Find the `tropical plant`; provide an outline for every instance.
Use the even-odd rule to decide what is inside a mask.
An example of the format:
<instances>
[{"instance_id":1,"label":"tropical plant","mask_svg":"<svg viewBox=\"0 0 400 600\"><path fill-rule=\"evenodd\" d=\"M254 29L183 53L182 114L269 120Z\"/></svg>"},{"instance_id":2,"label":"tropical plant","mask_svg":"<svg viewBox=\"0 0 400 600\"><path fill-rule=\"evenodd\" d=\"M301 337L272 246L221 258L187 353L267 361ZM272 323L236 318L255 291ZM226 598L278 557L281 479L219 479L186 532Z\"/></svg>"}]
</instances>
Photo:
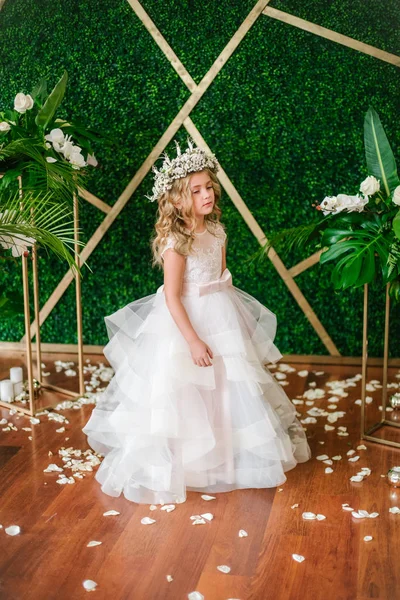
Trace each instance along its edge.
<instances>
[{"instance_id":1,"label":"tropical plant","mask_svg":"<svg viewBox=\"0 0 400 600\"><path fill-rule=\"evenodd\" d=\"M100 135L76 122L56 118L56 113L65 95L68 76L65 71L49 95L46 82L43 78L30 94L17 93L14 102L14 108L0 111L0 260L16 260L34 244L55 254L59 259L64 260L73 271L81 276L81 270L74 257L73 198L84 190L87 171L84 167L97 165L91 143L101 139ZM0 282L0 316L7 317L17 314L21 308L21 296L8 294ZM78 245L83 246L83 242L77 241Z\"/></svg>"},{"instance_id":2,"label":"tropical plant","mask_svg":"<svg viewBox=\"0 0 400 600\"><path fill-rule=\"evenodd\" d=\"M400 182L393 153L378 114L371 106L366 113L364 124L364 142L368 176L361 184L359 191L354 197L343 194L326 198L318 205L314 205L323 217L311 223L283 230L269 238L267 243L261 248L259 256L263 256L273 247L286 254L291 250L314 244L314 250L321 249L320 264L334 262L331 280L336 290L359 287L379 279L385 284L390 283L390 293L396 300L400 300Z\"/></svg>"}]
</instances>

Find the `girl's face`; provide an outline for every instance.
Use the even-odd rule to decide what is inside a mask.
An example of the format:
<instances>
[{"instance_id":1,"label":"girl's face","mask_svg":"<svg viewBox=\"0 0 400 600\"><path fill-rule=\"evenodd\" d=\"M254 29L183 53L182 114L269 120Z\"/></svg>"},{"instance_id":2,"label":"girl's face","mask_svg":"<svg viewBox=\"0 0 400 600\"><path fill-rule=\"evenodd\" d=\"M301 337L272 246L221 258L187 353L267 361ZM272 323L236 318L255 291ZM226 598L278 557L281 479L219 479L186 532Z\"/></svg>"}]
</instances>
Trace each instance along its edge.
<instances>
[{"instance_id":1,"label":"girl's face","mask_svg":"<svg viewBox=\"0 0 400 600\"><path fill-rule=\"evenodd\" d=\"M193 203L193 210L196 217L197 218L210 214L213 209L215 201L214 191L211 180L207 171L202 171L193 174L190 179L190 186Z\"/></svg>"}]
</instances>

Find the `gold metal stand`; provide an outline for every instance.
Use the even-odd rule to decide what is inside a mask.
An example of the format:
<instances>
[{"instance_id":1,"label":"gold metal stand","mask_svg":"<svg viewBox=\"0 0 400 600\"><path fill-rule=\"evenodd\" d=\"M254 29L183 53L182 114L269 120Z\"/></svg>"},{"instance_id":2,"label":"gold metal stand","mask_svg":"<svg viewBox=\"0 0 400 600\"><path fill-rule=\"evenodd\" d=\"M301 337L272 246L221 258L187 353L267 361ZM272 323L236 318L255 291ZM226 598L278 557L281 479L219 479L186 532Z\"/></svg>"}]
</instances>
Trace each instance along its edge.
<instances>
[{"instance_id":1,"label":"gold metal stand","mask_svg":"<svg viewBox=\"0 0 400 600\"><path fill-rule=\"evenodd\" d=\"M76 307L77 325L79 393L47 383L42 382L42 357L40 331L39 310L38 254L36 244L32 248L32 262L34 309L35 319L37 324L36 331L36 378L41 388L55 391L74 398L82 396L85 392L83 365L83 341L82 318L81 285L79 274L75 271L76 295ZM29 295L28 262L28 255L22 254L22 272L24 307L26 358L28 379L29 408L22 406L17 402L10 402L0 401L0 407L13 408L19 412L32 417L38 412L34 386L33 366L31 332ZM78 198L74 194L73 199L74 221L74 252L76 264L80 267L79 240L79 235L78 231L79 223ZM40 411L51 408L60 402L59 398L53 403L46 406L40 406ZM19 177L19 183L20 199L23 196L21 178Z\"/></svg>"},{"instance_id":2,"label":"gold metal stand","mask_svg":"<svg viewBox=\"0 0 400 600\"><path fill-rule=\"evenodd\" d=\"M366 430L366 388L368 360L368 285L364 284L364 291L363 328L363 345L362 368L361 413L361 438L366 440L393 447L400 448L400 441L389 440L371 435L379 429L386 426L400 428L400 423L386 419L387 399L388 367L389 343L390 302L389 291L389 283L386 287L385 316L384 339L383 373L382 382L382 409L381 420Z\"/></svg>"}]
</instances>

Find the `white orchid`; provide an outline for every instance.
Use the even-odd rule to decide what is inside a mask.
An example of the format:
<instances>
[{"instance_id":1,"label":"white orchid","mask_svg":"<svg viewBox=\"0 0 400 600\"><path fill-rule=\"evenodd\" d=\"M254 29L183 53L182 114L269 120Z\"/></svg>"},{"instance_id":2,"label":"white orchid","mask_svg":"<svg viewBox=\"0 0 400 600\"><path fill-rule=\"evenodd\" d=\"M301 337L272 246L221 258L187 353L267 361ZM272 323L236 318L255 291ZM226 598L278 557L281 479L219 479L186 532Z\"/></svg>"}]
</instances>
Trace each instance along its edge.
<instances>
[{"instance_id":1,"label":"white orchid","mask_svg":"<svg viewBox=\"0 0 400 600\"><path fill-rule=\"evenodd\" d=\"M87 163L86 163L84 158L81 153L81 148L77 146L74 146L70 155L69 160L74 169L78 169L82 167L86 166Z\"/></svg>"},{"instance_id":2,"label":"white orchid","mask_svg":"<svg viewBox=\"0 0 400 600\"><path fill-rule=\"evenodd\" d=\"M14 257L18 257L22 255L26 251L28 246L32 246L36 241L34 238L28 237L18 234L18 238L14 237L11 235L0 235L0 245L5 249L12 249L12 254ZM4 220L6 223L8 219L8 213L11 215L12 212L15 214L15 211L11 211L7 209L2 213L0 213L0 224Z\"/></svg>"},{"instance_id":3,"label":"white orchid","mask_svg":"<svg viewBox=\"0 0 400 600\"><path fill-rule=\"evenodd\" d=\"M57 152L61 152L61 149L65 141L65 137L63 131L59 128L54 128L56 129L52 129L50 133L45 136L45 140L52 143L53 147Z\"/></svg>"},{"instance_id":4,"label":"white orchid","mask_svg":"<svg viewBox=\"0 0 400 600\"><path fill-rule=\"evenodd\" d=\"M368 202L368 196L362 197L358 195L354 196L350 196L345 194L338 194L337 196L325 197L323 201L321 202L320 207L324 215L331 214L336 214L344 210L348 212L352 212L356 211L359 212L363 211L364 207Z\"/></svg>"},{"instance_id":5,"label":"white orchid","mask_svg":"<svg viewBox=\"0 0 400 600\"><path fill-rule=\"evenodd\" d=\"M0 133L8 132L11 128L11 127L8 122L2 121L4 122L0 122Z\"/></svg>"},{"instance_id":6,"label":"white orchid","mask_svg":"<svg viewBox=\"0 0 400 600\"><path fill-rule=\"evenodd\" d=\"M93 155L89 154L88 153L87 160L87 164L92 166L95 167L98 165L98 162L94 154Z\"/></svg>"},{"instance_id":7,"label":"white orchid","mask_svg":"<svg viewBox=\"0 0 400 600\"><path fill-rule=\"evenodd\" d=\"M14 102L14 109L18 112L22 114L23 114L28 110L32 109L34 104L33 98L28 94L29 95L26 95L22 93L18 93L15 97Z\"/></svg>"}]
</instances>

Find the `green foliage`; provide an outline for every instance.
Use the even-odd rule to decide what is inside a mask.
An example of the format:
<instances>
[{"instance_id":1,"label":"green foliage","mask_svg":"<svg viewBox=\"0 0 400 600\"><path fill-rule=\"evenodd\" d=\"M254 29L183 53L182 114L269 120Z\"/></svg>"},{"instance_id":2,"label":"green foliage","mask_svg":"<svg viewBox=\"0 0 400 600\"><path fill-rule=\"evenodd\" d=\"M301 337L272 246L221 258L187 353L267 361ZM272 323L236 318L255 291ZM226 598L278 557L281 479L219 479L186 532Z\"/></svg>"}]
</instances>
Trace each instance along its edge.
<instances>
[{"instance_id":1,"label":"green foliage","mask_svg":"<svg viewBox=\"0 0 400 600\"><path fill-rule=\"evenodd\" d=\"M394 149L400 146L400 130L388 127L398 119L400 71L395 66L261 15L189 115L269 238L284 228L296 227L310 220L311 205L336 190L357 186L366 174L362 134L363 117L370 103L377 107ZM77 120L117 140L115 146L92 142L100 166L88 178L87 189L112 206L191 94L126 1L110 0L102 11L95 0L60 0L51 6L43 0L7 0L0 14L0 42L2 46L0 108L11 105L16 92L27 92L43 77L48 80L50 91L65 68L70 78L59 115L69 123ZM84 343L105 344L107 337L103 317L134 299L153 293L162 282L162 272L152 269L149 242L155 218L155 206L143 199L152 188L152 176L148 173L88 260L94 274L86 270L82 282ZM222 199L223 221L228 227L228 263L236 285L253 295L278 315L277 345L282 352L326 354L326 350L270 261L246 262L258 249L258 243L225 192ZM140 2L198 84L254 6L254 0L222 0L216 3L145 0ZM305 3L273 0L272 5L386 50L400 53L397 3L366 5L360 1ZM296 277L296 281L343 355L361 354L362 289L334 292L330 282L331 264L317 265ZM74 290L71 284L41 329L43 342L76 342L74 315ZM40 298L43 305L67 269L59 260L39 253ZM88 241L106 215L85 201L79 206L83 241ZM382 353L378 330L383 321L384 300L377 290L373 311L375 326L369 346L370 355ZM23 334L23 321L14 320L12 325L0 324L0 339L17 341ZM4 272L4 283L10 291L20 289L19 271L11 261ZM311 249L290 251L285 263L289 268L309 255ZM187 133L183 127L174 137L184 143ZM17 39L29 40L29 44L16 44ZM173 142L165 150L174 154Z\"/></svg>"},{"instance_id":2,"label":"green foliage","mask_svg":"<svg viewBox=\"0 0 400 600\"><path fill-rule=\"evenodd\" d=\"M370 107L366 115L364 123L364 137L366 161L369 175L375 176L380 181L384 188L389 203L391 193L400 183L397 172L396 162L390 145L378 115L374 109Z\"/></svg>"}]
</instances>

